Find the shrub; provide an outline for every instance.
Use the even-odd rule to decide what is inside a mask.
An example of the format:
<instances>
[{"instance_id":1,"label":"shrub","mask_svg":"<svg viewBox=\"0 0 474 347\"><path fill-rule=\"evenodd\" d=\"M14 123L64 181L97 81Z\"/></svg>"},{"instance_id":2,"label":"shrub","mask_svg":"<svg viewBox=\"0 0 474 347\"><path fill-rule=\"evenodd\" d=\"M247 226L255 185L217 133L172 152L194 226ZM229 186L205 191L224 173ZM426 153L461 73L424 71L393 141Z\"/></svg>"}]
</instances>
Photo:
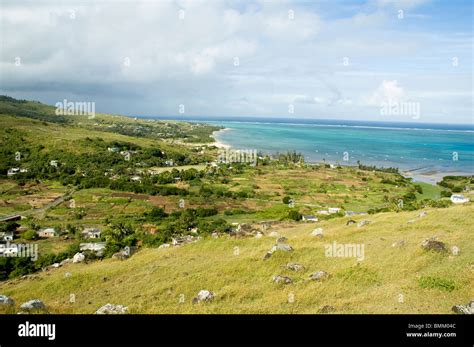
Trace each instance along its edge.
<instances>
[{"instance_id":1,"label":"shrub","mask_svg":"<svg viewBox=\"0 0 474 347\"><path fill-rule=\"evenodd\" d=\"M300 221L302 219L302 215L297 211L293 210L288 213L288 218L296 221Z\"/></svg>"},{"instance_id":2,"label":"shrub","mask_svg":"<svg viewBox=\"0 0 474 347\"><path fill-rule=\"evenodd\" d=\"M441 191L441 197L450 197L452 196L452 192L446 190L442 190L444 191Z\"/></svg>"},{"instance_id":3,"label":"shrub","mask_svg":"<svg viewBox=\"0 0 474 347\"><path fill-rule=\"evenodd\" d=\"M22 234L22 238L26 240L33 240L37 239L37 233L33 230L28 230Z\"/></svg>"},{"instance_id":4,"label":"shrub","mask_svg":"<svg viewBox=\"0 0 474 347\"><path fill-rule=\"evenodd\" d=\"M419 286L422 288L438 289L450 292L456 289L456 285L454 281L449 279L445 279L440 277L430 276L424 276L419 279Z\"/></svg>"}]
</instances>

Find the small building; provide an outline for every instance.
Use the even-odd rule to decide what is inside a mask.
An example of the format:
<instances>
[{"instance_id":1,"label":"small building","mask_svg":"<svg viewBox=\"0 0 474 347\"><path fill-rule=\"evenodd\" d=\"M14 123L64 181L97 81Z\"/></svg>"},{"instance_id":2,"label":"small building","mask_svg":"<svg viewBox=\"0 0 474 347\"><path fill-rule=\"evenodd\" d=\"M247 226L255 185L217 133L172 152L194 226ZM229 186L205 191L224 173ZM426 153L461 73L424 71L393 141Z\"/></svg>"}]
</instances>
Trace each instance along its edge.
<instances>
[{"instance_id":1,"label":"small building","mask_svg":"<svg viewBox=\"0 0 474 347\"><path fill-rule=\"evenodd\" d=\"M464 197L463 195L459 194L455 194L450 197L451 201L456 204L461 204L466 203L470 201L469 199Z\"/></svg>"},{"instance_id":2,"label":"small building","mask_svg":"<svg viewBox=\"0 0 474 347\"><path fill-rule=\"evenodd\" d=\"M303 221L308 222L317 222L318 220L318 218L314 216L310 215L303 215L302 218Z\"/></svg>"},{"instance_id":3,"label":"small building","mask_svg":"<svg viewBox=\"0 0 474 347\"><path fill-rule=\"evenodd\" d=\"M90 227L88 228L83 228L85 229L81 232L81 236L86 239L99 239L101 236L101 231L97 228Z\"/></svg>"},{"instance_id":4,"label":"small building","mask_svg":"<svg viewBox=\"0 0 474 347\"><path fill-rule=\"evenodd\" d=\"M174 166L174 161L170 159L171 160L166 160L165 163L166 166Z\"/></svg>"},{"instance_id":5,"label":"small building","mask_svg":"<svg viewBox=\"0 0 474 347\"><path fill-rule=\"evenodd\" d=\"M44 228L46 229L42 229L37 232L38 236L44 238L50 238L56 236L56 233L54 228Z\"/></svg>"},{"instance_id":6,"label":"small building","mask_svg":"<svg viewBox=\"0 0 474 347\"><path fill-rule=\"evenodd\" d=\"M341 208L328 208L328 212L331 214L338 213L341 211Z\"/></svg>"},{"instance_id":7,"label":"small building","mask_svg":"<svg viewBox=\"0 0 474 347\"><path fill-rule=\"evenodd\" d=\"M316 212L318 213L317 214L323 215L327 215L330 213L326 210L321 210Z\"/></svg>"}]
</instances>

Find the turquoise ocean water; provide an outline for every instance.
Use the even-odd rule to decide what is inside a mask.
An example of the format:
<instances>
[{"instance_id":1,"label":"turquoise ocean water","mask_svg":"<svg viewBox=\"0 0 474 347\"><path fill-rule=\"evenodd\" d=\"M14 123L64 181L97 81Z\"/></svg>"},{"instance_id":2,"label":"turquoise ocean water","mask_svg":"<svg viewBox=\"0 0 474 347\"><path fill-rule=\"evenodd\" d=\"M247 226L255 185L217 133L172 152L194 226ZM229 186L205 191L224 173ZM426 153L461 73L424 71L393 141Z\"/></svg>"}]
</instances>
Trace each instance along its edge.
<instances>
[{"instance_id":1,"label":"turquoise ocean water","mask_svg":"<svg viewBox=\"0 0 474 347\"><path fill-rule=\"evenodd\" d=\"M356 165L358 160L367 165L373 165L387 167L396 167L404 171L415 170L419 172L435 172L463 174L474 174L474 131L470 127L433 125L391 125L366 122L332 124L310 123L303 124L287 123L224 121L212 121L206 122L225 126L227 130L216 133L217 140L236 149L255 149L264 153L270 153L292 151L302 152L307 162L318 162L339 163L345 165Z\"/></svg>"}]
</instances>

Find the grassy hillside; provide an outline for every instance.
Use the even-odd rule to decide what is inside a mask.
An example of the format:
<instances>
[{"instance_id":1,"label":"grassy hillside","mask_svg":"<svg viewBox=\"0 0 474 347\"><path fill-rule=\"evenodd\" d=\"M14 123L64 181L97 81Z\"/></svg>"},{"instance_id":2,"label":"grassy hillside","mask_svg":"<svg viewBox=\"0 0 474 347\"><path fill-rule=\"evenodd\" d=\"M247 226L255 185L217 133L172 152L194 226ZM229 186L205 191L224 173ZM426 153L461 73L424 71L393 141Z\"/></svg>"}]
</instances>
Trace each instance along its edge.
<instances>
[{"instance_id":1,"label":"grassy hillside","mask_svg":"<svg viewBox=\"0 0 474 347\"><path fill-rule=\"evenodd\" d=\"M369 216L357 216L354 220L369 219L372 223L360 228L355 225L346 226L347 218L340 218L313 224L284 222L266 230L264 237L237 239L226 236L216 239L208 237L198 242L177 248L143 249L125 261L109 259L88 264L70 264L58 269L0 283L0 293L12 297L19 304L35 297L43 300L52 313L92 313L106 303L127 305L132 313L317 313L325 306L333 306L336 313L449 313L452 305L469 302L474 296L474 224L472 220L474 205L427 210L426 217L418 217L420 211L382 213ZM365 248L365 259L325 257L324 246L333 242L363 244ZM449 247L456 245L461 249L460 255L442 254L423 250L420 245L423 240L435 236ZM264 261L263 257L276 241L268 235L273 230L288 238L287 243L294 247L294 252L277 252L269 259ZM214 302L192 304L192 299L203 288L216 293ZM309 274L320 270L326 271L332 276L322 283L308 280ZM281 267L290 262L300 263L306 267L304 272L294 272ZM279 274L291 277L293 284L277 284L272 282L272 276ZM316 226L324 229L323 239L309 235ZM403 240L407 243L402 247L392 247L393 243ZM75 303L69 303L70 294L75 294Z\"/></svg>"}]
</instances>

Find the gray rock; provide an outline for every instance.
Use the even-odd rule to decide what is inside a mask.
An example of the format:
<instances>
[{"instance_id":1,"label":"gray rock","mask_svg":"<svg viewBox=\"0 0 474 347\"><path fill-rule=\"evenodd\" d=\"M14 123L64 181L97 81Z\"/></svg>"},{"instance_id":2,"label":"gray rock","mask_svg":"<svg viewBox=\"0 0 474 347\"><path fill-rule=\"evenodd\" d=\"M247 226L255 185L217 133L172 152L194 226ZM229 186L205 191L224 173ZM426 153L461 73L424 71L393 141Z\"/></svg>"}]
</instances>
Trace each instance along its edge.
<instances>
[{"instance_id":1,"label":"gray rock","mask_svg":"<svg viewBox=\"0 0 474 347\"><path fill-rule=\"evenodd\" d=\"M321 237L323 237L323 229L321 228L318 228L314 229L311 233L312 236Z\"/></svg>"},{"instance_id":2,"label":"gray rock","mask_svg":"<svg viewBox=\"0 0 474 347\"><path fill-rule=\"evenodd\" d=\"M124 314L127 312L128 308L128 307L121 305L116 305L108 303L107 304L98 309L95 313L96 314Z\"/></svg>"},{"instance_id":3,"label":"gray rock","mask_svg":"<svg viewBox=\"0 0 474 347\"><path fill-rule=\"evenodd\" d=\"M283 243L279 243L274 246L273 247L271 251L273 253L275 251L282 251L289 252L293 251L293 249L290 245Z\"/></svg>"},{"instance_id":4,"label":"gray rock","mask_svg":"<svg viewBox=\"0 0 474 347\"><path fill-rule=\"evenodd\" d=\"M325 280L330 278L330 276L327 272L323 271L317 271L309 276L310 280L321 281Z\"/></svg>"},{"instance_id":5,"label":"gray rock","mask_svg":"<svg viewBox=\"0 0 474 347\"><path fill-rule=\"evenodd\" d=\"M280 237L277 239L277 243L283 243L289 240L285 237Z\"/></svg>"},{"instance_id":6,"label":"gray rock","mask_svg":"<svg viewBox=\"0 0 474 347\"><path fill-rule=\"evenodd\" d=\"M60 265L63 266L65 265L73 262L73 260L69 258L66 259L60 262Z\"/></svg>"},{"instance_id":7,"label":"gray rock","mask_svg":"<svg viewBox=\"0 0 474 347\"><path fill-rule=\"evenodd\" d=\"M270 251L266 253L263 259L263 260L267 260L268 259L272 256L272 251L271 253Z\"/></svg>"},{"instance_id":8,"label":"gray rock","mask_svg":"<svg viewBox=\"0 0 474 347\"><path fill-rule=\"evenodd\" d=\"M452 307L452 311L458 314L474 314L474 300L472 300L469 304L465 305L456 305Z\"/></svg>"},{"instance_id":9,"label":"gray rock","mask_svg":"<svg viewBox=\"0 0 474 347\"><path fill-rule=\"evenodd\" d=\"M258 231L255 235L255 238L259 238L263 237L264 233L263 235L263 232Z\"/></svg>"},{"instance_id":10,"label":"gray rock","mask_svg":"<svg viewBox=\"0 0 474 347\"><path fill-rule=\"evenodd\" d=\"M346 223L346 226L352 225L357 223L355 222L357 221L350 219L352 220L348 220Z\"/></svg>"},{"instance_id":11,"label":"gray rock","mask_svg":"<svg viewBox=\"0 0 474 347\"><path fill-rule=\"evenodd\" d=\"M74 255L73 260L72 262L75 263L79 263L84 261L85 259L85 258L84 254L83 254L79 252Z\"/></svg>"},{"instance_id":12,"label":"gray rock","mask_svg":"<svg viewBox=\"0 0 474 347\"><path fill-rule=\"evenodd\" d=\"M290 277L278 275L276 276L274 276L272 280L273 280L273 282L280 284L291 284L293 282Z\"/></svg>"},{"instance_id":13,"label":"gray rock","mask_svg":"<svg viewBox=\"0 0 474 347\"><path fill-rule=\"evenodd\" d=\"M287 269L294 271L300 271L304 270L304 266L302 264L294 263L289 263L283 267L285 267Z\"/></svg>"},{"instance_id":14,"label":"gray rock","mask_svg":"<svg viewBox=\"0 0 474 347\"><path fill-rule=\"evenodd\" d=\"M219 238L219 234L217 232L213 232L211 235L211 237L215 239Z\"/></svg>"},{"instance_id":15,"label":"gray rock","mask_svg":"<svg viewBox=\"0 0 474 347\"><path fill-rule=\"evenodd\" d=\"M317 312L322 313L329 313L337 311L335 310L337 309L333 306L329 305L326 305L324 306Z\"/></svg>"},{"instance_id":16,"label":"gray rock","mask_svg":"<svg viewBox=\"0 0 474 347\"><path fill-rule=\"evenodd\" d=\"M195 298L193 298L193 303L205 302L209 302L213 300L215 298L215 294L211 291L207 290L201 290Z\"/></svg>"},{"instance_id":17,"label":"gray rock","mask_svg":"<svg viewBox=\"0 0 474 347\"><path fill-rule=\"evenodd\" d=\"M127 246L126 248L118 252L113 254L112 257L112 258L121 260L125 260L129 258L131 254L130 250Z\"/></svg>"},{"instance_id":18,"label":"gray rock","mask_svg":"<svg viewBox=\"0 0 474 347\"><path fill-rule=\"evenodd\" d=\"M25 311L38 310L46 310L46 306L45 305L41 300L37 299L33 299L24 303L20 306L21 309Z\"/></svg>"},{"instance_id":19,"label":"gray rock","mask_svg":"<svg viewBox=\"0 0 474 347\"><path fill-rule=\"evenodd\" d=\"M369 220L363 220L361 221L356 225L359 227L359 228L369 224L372 222Z\"/></svg>"},{"instance_id":20,"label":"gray rock","mask_svg":"<svg viewBox=\"0 0 474 347\"><path fill-rule=\"evenodd\" d=\"M54 269L56 269L62 266L61 265L60 263L55 263L53 264L52 264L44 268L43 271L48 271Z\"/></svg>"},{"instance_id":21,"label":"gray rock","mask_svg":"<svg viewBox=\"0 0 474 347\"><path fill-rule=\"evenodd\" d=\"M395 242L392 244L392 247L404 247L406 245L406 241L402 240Z\"/></svg>"},{"instance_id":22,"label":"gray rock","mask_svg":"<svg viewBox=\"0 0 474 347\"><path fill-rule=\"evenodd\" d=\"M420 218L425 217L428 213L425 211L423 211L419 213L418 218Z\"/></svg>"},{"instance_id":23,"label":"gray rock","mask_svg":"<svg viewBox=\"0 0 474 347\"><path fill-rule=\"evenodd\" d=\"M14 305L14 300L9 297L4 295L0 295L0 305Z\"/></svg>"},{"instance_id":24,"label":"gray rock","mask_svg":"<svg viewBox=\"0 0 474 347\"><path fill-rule=\"evenodd\" d=\"M452 255L457 256L460 254L460 248L457 246L453 246L452 245L451 250Z\"/></svg>"},{"instance_id":25,"label":"gray rock","mask_svg":"<svg viewBox=\"0 0 474 347\"><path fill-rule=\"evenodd\" d=\"M170 244L166 243L163 244L158 247L159 249L162 248L169 248L170 246Z\"/></svg>"},{"instance_id":26,"label":"gray rock","mask_svg":"<svg viewBox=\"0 0 474 347\"><path fill-rule=\"evenodd\" d=\"M423 241L421 245L423 249L428 250L433 250L439 252L443 252L447 251L445 244L443 242L435 240L432 238L431 238Z\"/></svg>"}]
</instances>

